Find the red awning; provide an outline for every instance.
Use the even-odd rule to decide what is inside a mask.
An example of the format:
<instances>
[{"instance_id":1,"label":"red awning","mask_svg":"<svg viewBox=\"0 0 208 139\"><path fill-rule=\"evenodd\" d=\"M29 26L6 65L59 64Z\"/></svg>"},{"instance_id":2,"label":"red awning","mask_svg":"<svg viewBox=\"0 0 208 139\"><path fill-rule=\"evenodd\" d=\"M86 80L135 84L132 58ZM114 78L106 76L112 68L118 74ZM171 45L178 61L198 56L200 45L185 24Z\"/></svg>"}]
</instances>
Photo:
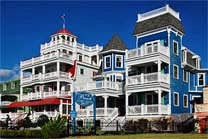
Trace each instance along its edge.
<instances>
[{"instance_id":1,"label":"red awning","mask_svg":"<svg viewBox=\"0 0 208 139\"><path fill-rule=\"evenodd\" d=\"M11 103L8 107L9 108L21 107L26 106L32 106L45 105L49 105L53 104L56 105L60 104L60 100L57 98L47 98L45 99L39 100L29 101L15 102Z\"/></svg>"}]
</instances>

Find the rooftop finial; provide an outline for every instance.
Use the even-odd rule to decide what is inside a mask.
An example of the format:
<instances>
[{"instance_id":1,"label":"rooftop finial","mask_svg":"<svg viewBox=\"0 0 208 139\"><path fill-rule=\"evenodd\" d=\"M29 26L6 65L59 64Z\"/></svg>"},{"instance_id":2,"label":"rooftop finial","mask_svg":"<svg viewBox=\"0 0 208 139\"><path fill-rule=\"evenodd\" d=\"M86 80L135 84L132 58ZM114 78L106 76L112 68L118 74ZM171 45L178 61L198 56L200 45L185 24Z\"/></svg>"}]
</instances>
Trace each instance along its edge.
<instances>
[{"instance_id":1,"label":"rooftop finial","mask_svg":"<svg viewBox=\"0 0 208 139\"><path fill-rule=\"evenodd\" d=\"M61 17L63 20L63 27L65 30L65 15L64 13Z\"/></svg>"}]
</instances>

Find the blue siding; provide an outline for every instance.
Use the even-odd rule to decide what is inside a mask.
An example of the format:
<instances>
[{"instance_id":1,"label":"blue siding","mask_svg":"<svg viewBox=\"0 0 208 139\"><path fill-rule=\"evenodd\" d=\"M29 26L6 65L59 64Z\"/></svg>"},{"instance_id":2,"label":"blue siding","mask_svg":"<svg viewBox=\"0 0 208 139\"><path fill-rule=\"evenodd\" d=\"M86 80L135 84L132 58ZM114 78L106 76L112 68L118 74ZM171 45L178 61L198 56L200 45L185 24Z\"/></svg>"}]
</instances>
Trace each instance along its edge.
<instances>
[{"instance_id":1,"label":"blue siding","mask_svg":"<svg viewBox=\"0 0 208 139\"><path fill-rule=\"evenodd\" d=\"M188 91L188 83L184 82L183 79L183 69L181 67L181 40L180 36L176 36L172 31L170 34L170 78L171 98L171 112L174 113L188 113L190 112L190 108L184 108L183 105L183 98L184 94L188 95L188 100L190 99L189 96L190 98ZM179 79L175 79L173 76L173 64L178 65L179 71ZM178 43L179 54L178 56L174 54L173 49L173 40L177 41ZM173 94L174 92L178 92L179 94L179 106L174 106L174 98Z\"/></svg>"},{"instance_id":2,"label":"blue siding","mask_svg":"<svg viewBox=\"0 0 208 139\"><path fill-rule=\"evenodd\" d=\"M195 80L194 76L196 76L192 73L190 73L190 79L189 80L190 84L189 89L190 87L190 91L194 91L195 89Z\"/></svg>"},{"instance_id":3,"label":"blue siding","mask_svg":"<svg viewBox=\"0 0 208 139\"><path fill-rule=\"evenodd\" d=\"M138 39L138 46L136 47L138 47L144 44L144 43L156 40L163 40L166 47L167 45L168 47L168 35L167 31L165 31L163 32L158 33L151 35L147 35L149 36L142 37Z\"/></svg>"}]
</instances>

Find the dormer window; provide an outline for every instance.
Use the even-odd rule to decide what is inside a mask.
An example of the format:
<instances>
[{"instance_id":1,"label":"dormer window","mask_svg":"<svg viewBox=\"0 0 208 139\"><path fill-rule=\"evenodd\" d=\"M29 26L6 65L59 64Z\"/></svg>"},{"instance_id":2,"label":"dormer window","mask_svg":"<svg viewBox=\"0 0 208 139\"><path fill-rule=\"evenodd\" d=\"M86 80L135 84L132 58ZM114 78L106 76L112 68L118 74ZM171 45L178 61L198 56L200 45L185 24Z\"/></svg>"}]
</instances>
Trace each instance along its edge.
<instances>
[{"instance_id":1,"label":"dormer window","mask_svg":"<svg viewBox=\"0 0 208 139\"><path fill-rule=\"evenodd\" d=\"M68 35L67 40L68 42L70 39Z\"/></svg>"},{"instance_id":2,"label":"dormer window","mask_svg":"<svg viewBox=\"0 0 208 139\"><path fill-rule=\"evenodd\" d=\"M111 58L110 56L106 56L105 59L105 68L110 68L111 66L111 62L110 64Z\"/></svg>"}]
</instances>

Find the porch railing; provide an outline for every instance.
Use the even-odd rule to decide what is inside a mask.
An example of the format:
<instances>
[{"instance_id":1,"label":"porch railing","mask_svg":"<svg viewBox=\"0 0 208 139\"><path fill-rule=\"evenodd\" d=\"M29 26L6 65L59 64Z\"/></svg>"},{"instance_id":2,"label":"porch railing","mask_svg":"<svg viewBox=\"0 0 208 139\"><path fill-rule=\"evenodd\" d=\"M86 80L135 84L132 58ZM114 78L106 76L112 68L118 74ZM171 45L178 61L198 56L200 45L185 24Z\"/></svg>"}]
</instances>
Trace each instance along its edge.
<instances>
[{"instance_id":1,"label":"porch railing","mask_svg":"<svg viewBox=\"0 0 208 139\"><path fill-rule=\"evenodd\" d=\"M128 115L141 115L156 114L168 114L169 112L169 105L165 105L161 104L162 105L156 104L152 105L142 105L128 106Z\"/></svg>"},{"instance_id":2,"label":"porch railing","mask_svg":"<svg viewBox=\"0 0 208 139\"><path fill-rule=\"evenodd\" d=\"M106 113L107 112L105 115L105 108L96 108L96 116L104 117L108 117L116 112L113 110L117 109L117 112L115 113L118 113L118 109L116 108L107 108L107 109ZM78 116L85 117L93 116L93 110L91 109L79 109L78 112Z\"/></svg>"},{"instance_id":3,"label":"porch railing","mask_svg":"<svg viewBox=\"0 0 208 139\"><path fill-rule=\"evenodd\" d=\"M22 77L24 78L20 81L24 84L25 83L29 83L33 81L41 81L48 80L52 78L62 78L71 80L70 74L69 73L60 71L59 76L57 71L56 70L55 72L53 72L42 74L41 73L39 74L31 75L26 77Z\"/></svg>"},{"instance_id":4,"label":"porch railing","mask_svg":"<svg viewBox=\"0 0 208 139\"><path fill-rule=\"evenodd\" d=\"M154 72L156 73L151 73L138 75L132 76L127 77L127 85L136 84L141 84L155 82L162 82L169 83L169 74L160 73L158 72Z\"/></svg>"},{"instance_id":5,"label":"porch railing","mask_svg":"<svg viewBox=\"0 0 208 139\"><path fill-rule=\"evenodd\" d=\"M121 90L122 86L121 83L108 81L95 81L93 82L89 82L85 84L77 84L75 87L76 91L90 90L101 89L106 89L117 90L117 91Z\"/></svg>"},{"instance_id":6,"label":"porch railing","mask_svg":"<svg viewBox=\"0 0 208 139\"><path fill-rule=\"evenodd\" d=\"M52 92L42 92L44 93L39 92L33 93L33 92L25 94L27 95L22 95L22 100L32 100L45 98L56 97L60 97L69 96L70 95L70 91L58 91L60 92L54 91L50 91Z\"/></svg>"},{"instance_id":7,"label":"porch railing","mask_svg":"<svg viewBox=\"0 0 208 139\"><path fill-rule=\"evenodd\" d=\"M127 53L127 59L139 57L150 55L155 53L159 53L164 54L164 55L169 56L169 48L164 46L158 41L158 43L157 44L153 44L149 46L144 45L138 48L130 50Z\"/></svg>"}]
</instances>

